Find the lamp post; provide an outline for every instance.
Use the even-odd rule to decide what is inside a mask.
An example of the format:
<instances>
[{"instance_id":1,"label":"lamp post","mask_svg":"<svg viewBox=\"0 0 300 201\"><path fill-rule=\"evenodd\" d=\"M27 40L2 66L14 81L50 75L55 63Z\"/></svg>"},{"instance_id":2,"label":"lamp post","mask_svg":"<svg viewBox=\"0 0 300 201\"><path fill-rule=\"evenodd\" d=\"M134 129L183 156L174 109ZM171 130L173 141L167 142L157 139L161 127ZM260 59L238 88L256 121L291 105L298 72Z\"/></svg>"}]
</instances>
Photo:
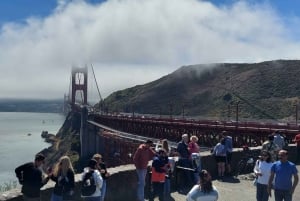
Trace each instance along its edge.
<instances>
[{"instance_id":1,"label":"lamp post","mask_svg":"<svg viewBox=\"0 0 300 201\"><path fill-rule=\"evenodd\" d=\"M228 109L227 113L228 121L230 121L230 119L231 113L230 115L231 111L231 106L229 102L227 109Z\"/></svg>"},{"instance_id":2,"label":"lamp post","mask_svg":"<svg viewBox=\"0 0 300 201\"><path fill-rule=\"evenodd\" d=\"M236 123L238 126L239 116L239 107L240 101L237 101L236 104Z\"/></svg>"},{"instance_id":3,"label":"lamp post","mask_svg":"<svg viewBox=\"0 0 300 201\"><path fill-rule=\"evenodd\" d=\"M162 113L161 109L162 110L160 106L159 107L159 118L161 118Z\"/></svg>"},{"instance_id":4,"label":"lamp post","mask_svg":"<svg viewBox=\"0 0 300 201\"><path fill-rule=\"evenodd\" d=\"M182 104L182 117L184 120L185 116L185 106L186 105Z\"/></svg>"},{"instance_id":5,"label":"lamp post","mask_svg":"<svg viewBox=\"0 0 300 201\"><path fill-rule=\"evenodd\" d=\"M134 111L134 105L132 103L131 107L132 113L132 118L134 118L134 114L135 116Z\"/></svg>"},{"instance_id":6,"label":"lamp post","mask_svg":"<svg viewBox=\"0 0 300 201\"><path fill-rule=\"evenodd\" d=\"M174 104L170 103L170 119L172 119L173 105Z\"/></svg>"},{"instance_id":7,"label":"lamp post","mask_svg":"<svg viewBox=\"0 0 300 201\"><path fill-rule=\"evenodd\" d=\"M296 103L295 106L295 121L297 127L298 125L298 103Z\"/></svg>"}]
</instances>

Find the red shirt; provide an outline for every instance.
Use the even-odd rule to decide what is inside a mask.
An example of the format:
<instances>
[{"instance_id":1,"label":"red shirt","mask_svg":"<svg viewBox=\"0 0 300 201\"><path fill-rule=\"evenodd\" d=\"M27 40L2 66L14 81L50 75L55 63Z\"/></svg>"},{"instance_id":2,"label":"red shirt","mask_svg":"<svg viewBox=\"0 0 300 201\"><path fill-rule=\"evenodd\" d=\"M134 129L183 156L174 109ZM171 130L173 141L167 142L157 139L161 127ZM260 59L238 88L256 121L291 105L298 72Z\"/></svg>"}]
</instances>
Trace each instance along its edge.
<instances>
[{"instance_id":1,"label":"red shirt","mask_svg":"<svg viewBox=\"0 0 300 201\"><path fill-rule=\"evenodd\" d=\"M300 146L300 133L296 135L294 139L295 143L296 141L297 146Z\"/></svg>"},{"instance_id":2,"label":"red shirt","mask_svg":"<svg viewBox=\"0 0 300 201\"><path fill-rule=\"evenodd\" d=\"M148 148L145 144L141 144L136 151L133 157L133 162L137 169L147 169L148 163L151 159L152 160L155 155L155 151L150 148Z\"/></svg>"}]
</instances>

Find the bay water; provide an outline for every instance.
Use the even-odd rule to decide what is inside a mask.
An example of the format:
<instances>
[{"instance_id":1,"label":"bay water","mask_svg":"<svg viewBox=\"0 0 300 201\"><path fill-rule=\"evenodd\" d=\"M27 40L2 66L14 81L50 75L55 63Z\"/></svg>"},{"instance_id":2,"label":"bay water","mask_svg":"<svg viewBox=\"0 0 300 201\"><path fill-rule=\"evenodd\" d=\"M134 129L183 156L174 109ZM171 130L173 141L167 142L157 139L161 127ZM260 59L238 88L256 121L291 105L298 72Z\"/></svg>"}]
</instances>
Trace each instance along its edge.
<instances>
[{"instance_id":1,"label":"bay water","mask_svg":"<svg viewBox=\"0 0 300 201\"><path fill-rule=\"evenodd\" d=\"M34 155L42 150L48 147L52 145L43 141L45 140L41 136L42 131L47 131L52 134L56 134L62 125L65 119L64 115L56 113L39 113L17 112L0 112L0 181L0 185L8 184L17 180L15 176L14 169L18 166L24 163L34 161Z\"/></svg>"}]
</instances>

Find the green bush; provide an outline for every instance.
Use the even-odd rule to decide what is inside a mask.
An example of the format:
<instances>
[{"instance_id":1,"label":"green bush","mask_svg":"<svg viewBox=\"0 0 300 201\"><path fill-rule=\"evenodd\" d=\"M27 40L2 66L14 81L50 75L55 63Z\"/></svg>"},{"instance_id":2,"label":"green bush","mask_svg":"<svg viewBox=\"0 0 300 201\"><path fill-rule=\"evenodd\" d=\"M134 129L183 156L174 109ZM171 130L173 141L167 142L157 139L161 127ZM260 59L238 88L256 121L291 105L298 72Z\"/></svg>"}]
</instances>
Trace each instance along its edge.
<instances>
[{"instance_id":1,"label":"green bush","mask_svg":"<svg viewBox=\"0 0 300 201\"><path fill-rule=\"evenodd\" d=\"M0 185L0 192L3 192L8 191L17 187L17 181L10 181L8 182L3 183L5 184Z\"/></svg>"}]
</instances>

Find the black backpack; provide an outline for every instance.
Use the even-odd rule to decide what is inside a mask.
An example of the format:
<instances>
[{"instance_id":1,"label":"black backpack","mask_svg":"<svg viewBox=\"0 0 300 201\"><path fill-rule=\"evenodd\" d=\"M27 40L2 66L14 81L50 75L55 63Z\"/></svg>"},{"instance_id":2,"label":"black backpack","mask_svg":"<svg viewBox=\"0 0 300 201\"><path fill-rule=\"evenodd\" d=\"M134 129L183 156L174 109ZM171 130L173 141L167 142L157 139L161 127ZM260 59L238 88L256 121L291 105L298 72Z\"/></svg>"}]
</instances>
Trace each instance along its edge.
<instances>
[{"instance_id":1,"label":"black backpack","mask_svg":"<svg viewBox=\"0 0 300 201\"><path fill-rule=\"evenodd\" d=\"M86 173L83 179L81 189L81 195L84 196L90 196L95 193L96 189L96 186L95 181L93 175L94 171L88 171L90 172Z\"/></svg>"}]
</instances>

